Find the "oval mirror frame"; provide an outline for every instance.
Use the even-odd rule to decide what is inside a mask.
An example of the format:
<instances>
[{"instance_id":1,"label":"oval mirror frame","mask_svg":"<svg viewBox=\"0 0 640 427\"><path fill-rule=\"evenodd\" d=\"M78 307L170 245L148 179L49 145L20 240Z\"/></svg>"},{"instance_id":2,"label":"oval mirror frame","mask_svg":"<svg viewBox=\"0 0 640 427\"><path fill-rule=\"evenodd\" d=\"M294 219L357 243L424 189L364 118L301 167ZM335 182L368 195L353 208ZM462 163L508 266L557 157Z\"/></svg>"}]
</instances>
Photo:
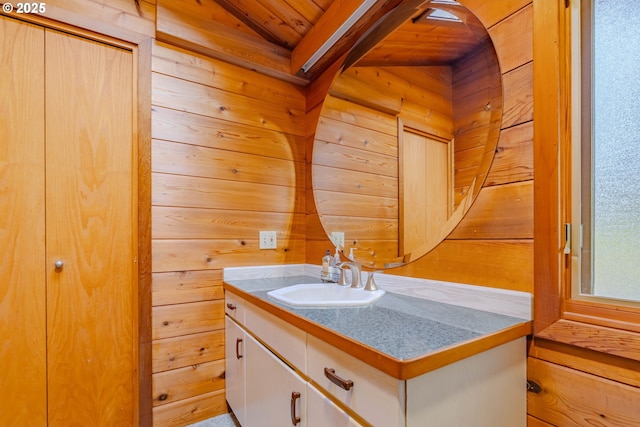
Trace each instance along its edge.
<instances>
[{"instance_id":1,"label":"oval mirror frame","mask_svg":"<svg viewBox=\"0 0 640 427\"><path fill-rule=\"evenodd\" d=\"M343 240L343 255L353 253L355 260L370 268L391 268L414 261L429 252L450 234L468 211L487 177L498 142L502 120L502 78L495 49L486 29L473 13L456 1L437 2L433 1L409 8L397 8L382 18L351 50L329 88L322 106L313 143L311 174L313 193L320 222L330 239ZM441 185L421 185L428 180Z\"/></svg>"}]
</instances>

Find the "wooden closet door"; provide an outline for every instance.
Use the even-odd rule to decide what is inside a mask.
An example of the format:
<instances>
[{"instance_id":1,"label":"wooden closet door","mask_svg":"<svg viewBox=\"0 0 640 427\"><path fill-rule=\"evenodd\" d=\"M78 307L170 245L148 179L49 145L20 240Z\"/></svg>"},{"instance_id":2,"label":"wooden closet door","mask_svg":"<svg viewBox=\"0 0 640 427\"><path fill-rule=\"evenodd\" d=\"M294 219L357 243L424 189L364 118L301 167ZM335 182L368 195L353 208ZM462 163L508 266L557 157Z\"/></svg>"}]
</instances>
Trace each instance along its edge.
<instances>
[{"instance_id":1,"label":"wooden closet door","mask_svg":"<svg viewBox=\"0 0 640 427\"><path fill-rule=\"evenodd\" d=\"M133 57L130 51L46 29L46 219L48 408L49 426L125 426L135 424L137 369L137 347L135 303L137 286L136 253L137 218L134 179L138 175L133 162L137 157L133 142ZM61 268L54 268L57 260L64 264Z\"/></svg>"},{"instance_id":2,"label":"wooden closet door","mask_svg":"<svg viewBox=\"0 0 640 427\"><path fill-rule=\"evenodd\" d=\"M403 238L402 250L399 254L409 254L418 251L426 245L436 244L442 228L449 216L449 194L451 190L450 175L449 144L432 138L424 134L404 130L402 136L402 154L403 169L412 172L400 175L402 192L402 212L400 224Z\"/></svg>"},{"instance_id":3,"label":"wooden closet door","mask_svg":"<svg viewBox=\"0 0 640 427\"><path fill-rule=\"evenodd\" d=\"M5 17L0 17L0 323L0 426L41 426L46 424L46 349L45 281L44 118L44 29Z\"/></svg>"}]
</instances>

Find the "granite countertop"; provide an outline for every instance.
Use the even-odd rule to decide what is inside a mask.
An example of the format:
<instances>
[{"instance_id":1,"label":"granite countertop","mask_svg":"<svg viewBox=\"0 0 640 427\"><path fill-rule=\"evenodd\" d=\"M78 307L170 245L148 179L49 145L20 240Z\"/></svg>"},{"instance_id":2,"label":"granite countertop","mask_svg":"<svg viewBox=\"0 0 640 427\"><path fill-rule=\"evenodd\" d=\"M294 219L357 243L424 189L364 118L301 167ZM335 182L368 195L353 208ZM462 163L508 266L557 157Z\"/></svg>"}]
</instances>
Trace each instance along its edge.
<instances>
[{"instance_id":1,"label":"granite countertop","mask_svg":"<svg viewBox=\"0 0 640 427\"><path fill-rule=\"evenodd\" d=\"M302 283L318 283L318 278L307 276L283 277L225 281L225 289L244 297L249 301L304 330L328 341L338 340L333 345L348 343L350 349L360 349L360 358L371 360L388 359L382 366L393 365L384 369L398 378L420 374L468 356L528 334L531 330L531 324L529 320L388 292L377 301L367 306L359 307L297 308L278 302L267 295L267 291ZM368 353L375 353L370 357L362 357ZM326 286L339 286L328 282ZM449 353L449 357L442 357L444 353ZM468 344L473 347L464 349Z\"/></svg>"}]
</instances>

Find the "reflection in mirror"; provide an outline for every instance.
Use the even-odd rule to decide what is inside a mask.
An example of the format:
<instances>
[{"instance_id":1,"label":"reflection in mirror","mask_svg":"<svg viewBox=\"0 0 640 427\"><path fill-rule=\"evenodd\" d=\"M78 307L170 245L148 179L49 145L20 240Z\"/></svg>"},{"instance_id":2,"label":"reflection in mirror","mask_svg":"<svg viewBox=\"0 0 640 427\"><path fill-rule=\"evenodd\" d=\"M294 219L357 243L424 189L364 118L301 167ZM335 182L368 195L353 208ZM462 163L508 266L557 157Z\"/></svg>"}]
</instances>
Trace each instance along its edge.
<instances>
[{"instance_id":1,"label":"reflection in mirror","mask_svg":"<svg viewBox=\"0 0 640 427\"><path fill-rule=\"evenodd\" d=\"M389 13L352 49L345 64L353 64L336 76L324 101L316 130L312 161L312 183L318 215L327 234L344 233L345 255L352 250L357 260L372 268L391 267L415 260L431 250L452 231L467 211L482 186L495 152L502 116L502 91L500 70L494 48L485 28L471 12L456 2L448 0L432 1Z\"/></svg>"}]
</instances>

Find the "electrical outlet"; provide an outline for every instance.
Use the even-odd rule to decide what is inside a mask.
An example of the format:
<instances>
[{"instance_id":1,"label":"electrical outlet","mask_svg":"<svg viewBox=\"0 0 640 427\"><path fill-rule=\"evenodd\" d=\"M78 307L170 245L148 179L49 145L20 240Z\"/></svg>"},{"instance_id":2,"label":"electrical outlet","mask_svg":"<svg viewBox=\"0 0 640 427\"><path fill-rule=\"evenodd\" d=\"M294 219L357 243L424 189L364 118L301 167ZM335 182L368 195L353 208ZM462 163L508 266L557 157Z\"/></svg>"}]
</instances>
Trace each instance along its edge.
<instances>
[{"instance_id":1,"label":"electrical outlet","mask_svg":"<svg viewBox=\"0 0 640 427\"><path fill-rule=\"evenodd\" d=\"M344 248L344 232L332 232L331 235L330 239L335 247L335 246L339 246L340 248Z\"/></svg>"},{"instance_id":2,"label":"electrical outlet","mask_svg":"<svg viewBox=\"0 0 640 427\"><path fill-rule=\"evenodd\" d=\"M260 238L259 249L276 249L277 245L276 232L274 231L260 231Z\"/></svg>"}]
</instances>

